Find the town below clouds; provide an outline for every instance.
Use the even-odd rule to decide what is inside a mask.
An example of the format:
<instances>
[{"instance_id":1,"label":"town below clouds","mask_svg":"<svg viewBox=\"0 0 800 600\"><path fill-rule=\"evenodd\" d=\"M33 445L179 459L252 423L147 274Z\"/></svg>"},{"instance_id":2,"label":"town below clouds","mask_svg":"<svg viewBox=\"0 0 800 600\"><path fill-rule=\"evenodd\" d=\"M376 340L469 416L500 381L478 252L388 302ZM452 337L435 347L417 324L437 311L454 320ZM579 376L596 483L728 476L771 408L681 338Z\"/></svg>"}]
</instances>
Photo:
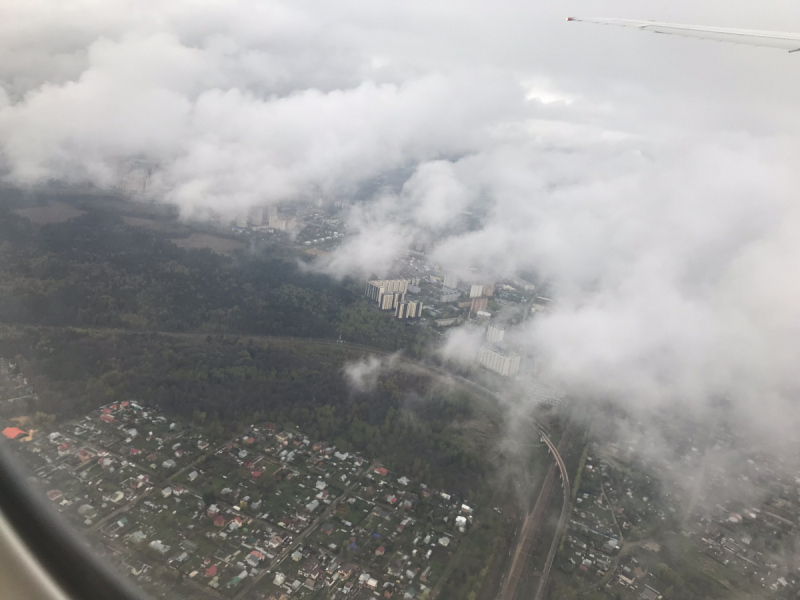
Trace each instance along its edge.
<instances>
[{"instance_id":1,"label":"town below clouds","mask_svg":"<svg viewBox=\"0 0 800 600\"><path fill-rule=\"evenodd\" d=\"M144 192L148 198L178 205L185 218L240 218L255 206L339 203L344 206L341 241L311 267L335 277L388 277L396 260L420 245L431 263L460 277L496 280L533 271L554 290L553 308L514 331L514 342L536 359L538 376L570 393L613 398L636 411L678 404L697 411L718 396L729 398L758 427L783 426L788 436L800 414L796 405L800 289L791 281L800 261L796 168L798 140L796 62L785 53L677 40L565 23L562 12L625 16L789 29L785 2L772 2L757 11L713 2L698 8L682 2L645 15L635 2L573 3L555 8L511 2L500 6L474 0L455 13L442 3L346 2L334 9L311 2L133 4L119 0L100 8L70 1L47 13L26 2L2 7L0 67L0 164L5 183L32 187L52 181Z\"/></svg>"}]
</instances>

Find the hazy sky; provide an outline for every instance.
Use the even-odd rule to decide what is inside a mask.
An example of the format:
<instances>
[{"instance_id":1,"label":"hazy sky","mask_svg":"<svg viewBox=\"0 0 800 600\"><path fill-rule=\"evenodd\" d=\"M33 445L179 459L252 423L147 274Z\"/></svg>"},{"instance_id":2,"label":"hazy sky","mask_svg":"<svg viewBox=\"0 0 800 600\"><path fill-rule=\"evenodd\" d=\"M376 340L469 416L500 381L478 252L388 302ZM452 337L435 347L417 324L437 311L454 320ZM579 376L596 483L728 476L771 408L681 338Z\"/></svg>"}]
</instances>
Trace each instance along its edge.
<instances>
[{"instance_id":1,"label":"hazy sky","mask_svg":"<svg viewBox=\"0 0 800 600\"><path fill-rule=\"evenodd\" d=\"M482 230L442 241L431 255L438 263L465 274L473 266L499 276L532 267L549 276L558 289L559 311L540 319L518 339L537 353L546 376L583 393L610 393L639 406L678 401L701 406L713 395L728 395L766 427L792 427L798 422L796 365L800 363L800 175L800 118L800 55L564 21L567 16L625 17L800 32L800 14L790 1L653 3L597 0L550 3L511 1L362 0L269 2L69 1L48 3L27 0L0 3L0 166L5 180L24 184L56 179L111 185L136 159L156 166L152 191L190 213L209 207L235 212L255 203L344 195L363 181L395 167L416 167L400 194L385 194L352 215L351 227L360 232L323 266L334 275L380 273L413 236L438 238L460 211L481 207L488 211Z\"/></svg>"}]
</instances>

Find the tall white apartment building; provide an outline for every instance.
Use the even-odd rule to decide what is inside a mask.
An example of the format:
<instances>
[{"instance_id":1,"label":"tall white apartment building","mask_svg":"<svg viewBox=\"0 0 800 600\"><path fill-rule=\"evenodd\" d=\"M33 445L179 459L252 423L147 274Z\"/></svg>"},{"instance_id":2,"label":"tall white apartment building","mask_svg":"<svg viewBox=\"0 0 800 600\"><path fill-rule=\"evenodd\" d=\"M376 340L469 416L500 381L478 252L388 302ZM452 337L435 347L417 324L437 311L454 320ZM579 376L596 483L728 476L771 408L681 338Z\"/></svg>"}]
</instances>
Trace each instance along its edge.
<instances>
[{"instance_id":1,"label":"tall white apartment building","mask_svg":"<svg viewBox=\"0 0 800 600\"><path fill-rule=\"evenodd\" d=\"M519 371L521 357L519 353L510 350L499 345L486 343L479 348L478 360L480 364L490 370L502 376L510 377L516 375Z\"/></svg>"},{"instance_id":2,"label":"tall white apartment building","mask_svg":"<svg viewBox=\"0 0 800 600\"><path fill-rule=\"evenodd\" d=\"M404 279L397 279L395 280L374 280L368 282L365 292L366 297L375 302L381 310L395 310L400 302L404 301L408 286L408 281Z\"/></svg>"},{"instance_id":3,"label":"tall white apartment building","mask_svg":"<svg viewBox=\"0 0 800 600\"><path fill-rule=\"evenodd\" d=\"M505 329L497 325L490 324L487 330L486 337L486 341L492 343L498 343L503 341L504 337Z\"/></svg>"},{"instance_id":4,"label":"tall white apartment building","mask_svg":"<svg viewBox=\"0 0 800 600\"><path fill-rule=\"evenodd\" d=\"M286 216L277 215L269 217L269 227L280 231L291 232L296 228L296 218L292 216Z\"/></svg>"},{"instance_id":5,"label":"tall white apartment building","mask_svg":"<svg viewBox=\"0 0 800 600\"><path fill-rule=\"evenodd\" d=\"M263 226L263 207L258 206L250 208L249 220L251 225L255 227Z\"/></svg>"},{"instance_id":6,"label":"tall white apartment building","mask_svg":"<svg viewBox=\"0 0 800 600\"><path fill-rule=\"evenodd\" d=\"M471 285L470 290L470 298L475 298L485 296L493 296L494 290L494 285L492 284L490 285Z\"/></svg>"},{"instance_id":7,"label":"tall white apartment building","mask_svg":"<svg viewBox=\"0 0 800 600\"><path fill-rule=\"evenodd\" d=\"M459 290L453 289L447 287L443 287L441 291L440 302L445 303L457 302L462 293Z\"/></svg>"},{"instance_id":8,"label":"tall white apartment building","mask_svg":"<svg viewBox=\"0 0 800 600\"><path fill-rule=\"evenodd\" d=\"M397 304L395 311L395 316L400 319L412 319L421 317L422 313L423 305L422 301L402 301Z\"/></svg>"}]
</instances>

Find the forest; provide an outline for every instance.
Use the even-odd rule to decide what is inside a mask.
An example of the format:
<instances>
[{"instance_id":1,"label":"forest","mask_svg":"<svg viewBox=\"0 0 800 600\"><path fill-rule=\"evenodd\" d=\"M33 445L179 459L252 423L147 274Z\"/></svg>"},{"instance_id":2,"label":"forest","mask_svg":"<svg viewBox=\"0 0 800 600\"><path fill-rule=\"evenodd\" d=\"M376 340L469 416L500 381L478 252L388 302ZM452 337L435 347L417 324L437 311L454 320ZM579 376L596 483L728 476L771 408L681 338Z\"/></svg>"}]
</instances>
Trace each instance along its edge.
<instances>
[{"instance_id":1,"label":"forest","mask_svg":"<svg viewBox=\"0 0 800 600\"><path fill-rule=\"evenodd\" d=\"M162 233L127 225L118 207L106 209L98 202L67 222L38 225L15 213L21 199L0 193L0 324L14 334L0 335L0 357L15 358L38 394L34 405L26 407L30 414L54 415L57 420L72 418L117 398L135 399L183 415L206 420L219 437L260 419L295 426L311 436L382 459L388 466L444 487L475 491L487 470L486 451L496 435L495 426L485 415L474 414L474 402L463 392L437 387L431 377L396 368L381 375L373 388L360 392L349 388L342 372L345 362L364 357L365 351L343 345L314 343L312 339L344 340L381 350L402 350L406 356L421 356L430 343L425 328L406 325L364 301L362 282L337 280L302 269L289 252L249 251L226 257L206 249L182 249Z\"/></svg>"},{"instance_id":2,"label":"forest","mask_svg":"<svg viewBox=\"0 0 800 600\"><path fill-rule=\"evenodd\" d=\"M431 337L426 330L397 320L369 305L363 297L363 283L351 280L342 282L301 269L295 256L262 248L225 256L206 249L183 249L162 233L127 225L119 212L95 208L69 221L38 226L13 212L13 204L0 198L0 322L15 324L127 329L131 330L337 338L385 350L404 350L408 355L420 356Z\"/></svg>"}]
</instances>

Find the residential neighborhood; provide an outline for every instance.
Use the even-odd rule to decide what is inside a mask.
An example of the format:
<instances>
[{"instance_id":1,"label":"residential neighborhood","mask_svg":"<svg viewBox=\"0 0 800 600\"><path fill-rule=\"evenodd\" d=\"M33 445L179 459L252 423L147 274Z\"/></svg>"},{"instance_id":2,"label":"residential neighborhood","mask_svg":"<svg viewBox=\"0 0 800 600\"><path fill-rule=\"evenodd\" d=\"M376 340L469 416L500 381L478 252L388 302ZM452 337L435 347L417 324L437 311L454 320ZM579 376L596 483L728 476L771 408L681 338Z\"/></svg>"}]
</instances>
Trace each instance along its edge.
<instances>
[{"instance_id":1,"label":"residential neighborhood","mask_svg":"<svg viewBox=\"0 0 800 600\"><path fill-rule=\"evenodd\" d=\"M202 424L172 418L134 401L115 402L48 432L25 431L9 423L3 432L56 509L98 543L98 549L147 590L164 594L179 584L216 598L305 598L324 588L336 598L429 598L473 521L475 509L451 493L433 489L359 455L338 450L335 446L268 423L255 423L234 439L214 441Z\"/></svg>"}]
</instances>

